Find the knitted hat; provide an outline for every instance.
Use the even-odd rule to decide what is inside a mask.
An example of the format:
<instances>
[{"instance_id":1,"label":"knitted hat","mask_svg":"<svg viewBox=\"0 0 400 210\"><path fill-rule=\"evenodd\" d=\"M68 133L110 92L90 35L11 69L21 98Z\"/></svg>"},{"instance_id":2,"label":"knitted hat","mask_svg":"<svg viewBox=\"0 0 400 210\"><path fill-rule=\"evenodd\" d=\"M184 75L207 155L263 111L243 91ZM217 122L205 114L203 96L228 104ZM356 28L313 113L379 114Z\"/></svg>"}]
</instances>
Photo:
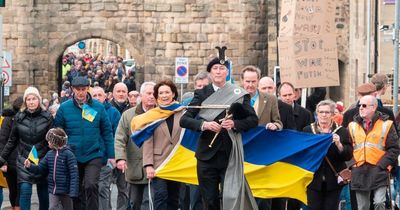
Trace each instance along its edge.
<instances>
[{"instance_id":1,"label":"knitted hat","mask_svg":"<svg viewBox=\"0 0 400 210\"><path fill-rule=\"evenodd\" d=\"M64 130L60 128L53 128L49 130L46 135L46 139L55 149L59 149L66 145L67 143L67 139L68 137Z\"/></svg>"},{"instance_id":2,"label":"knitted hat","mask_svg":"<svg viewBox=\"0 0 400 210\"><path fill-rule=\"evenodd\" d=\"M40 94L38 89L32 86L31 86L27 88L24 93L23 98L24 106L26 103L26 99L29 95L33 95L35 96L39 99L39 103L41 107L42 105L42 98Z\"/></svg>"}]
</instances>

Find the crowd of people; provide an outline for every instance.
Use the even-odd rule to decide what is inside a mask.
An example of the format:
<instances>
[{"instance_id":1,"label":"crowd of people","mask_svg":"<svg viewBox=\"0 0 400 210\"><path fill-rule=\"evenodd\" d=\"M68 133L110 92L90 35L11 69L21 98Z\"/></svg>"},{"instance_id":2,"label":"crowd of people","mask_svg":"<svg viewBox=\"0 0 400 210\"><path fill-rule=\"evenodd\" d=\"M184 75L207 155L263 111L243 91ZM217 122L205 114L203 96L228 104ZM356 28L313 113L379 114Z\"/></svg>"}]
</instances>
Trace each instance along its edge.
<instances>
[{"instance_id":1,"label":"crowd of people","mask_svg":"<svg viewBox=\"0 0 400 210\"><path fill-rule=\"evenodd\" d=\"M120 57L99 57L93 58L87 53L81 57L68 53L63 59L63 75L65 79L60 96L54 92L45 100L36 87L29 87L13 103L11 108L4 111L0 134L0 166L6 177L10 194L10 203L14 209L31 209L32 185L36 183L40 209L93 209L146 210L153 206L156 210L179 209L183 210L218 209L229 204L223 202L222 193L226 174L230 171L231 153L238 146L235 134L246 131L257 126L263 126L269 130L278 132L284 128L315 134L332 134L332 143L325 157L307 188L307 205L291 198L255 198L252 209L291 209L329 210L338 209L341 200L345 200L346 209L368 210L372 204L375 209L384 209L393 202L386 199L386 190L390 185L390 174L394 175L395 184L390 197L394 200L400 190L399 173L397 159L400 153L398 131L399 115L395 118L393 112L383 106L379 96L384 94L388 84L386 75L376 74L369 83L363 84L357 88L359 99L345 111L344 104L326 98L326 88L316 88L306 99L306 108L300 106L301 91L288 82L283 82L277 87L272 78L262 77L260 69L254 66L246 66L241 71L239 85L227 83L228 63L224 58L215 57L208 63L207 72L199 72L194 78L194 92L185 93L181 98L181 103L192 106L213 105L226 105L240 108L240 118L226 116L225 110L191 108L175 110L168 113L141 148L132 142L131 135L137 125L154 121L161 108L178 103L178 93L176 85L171 80L145 81L137 92L133 72L125 70ZM163 162L178 142L182 127L201 132L196 150L198 186L157 178L156 168ZM117 185L118 197L116 206L112 206L110 186L114 181ZM352 176L350 184L337 174L347 168L351 169ZM40 163L35 164L28 158L34 147Z\"/></svg>"}]
</instances>

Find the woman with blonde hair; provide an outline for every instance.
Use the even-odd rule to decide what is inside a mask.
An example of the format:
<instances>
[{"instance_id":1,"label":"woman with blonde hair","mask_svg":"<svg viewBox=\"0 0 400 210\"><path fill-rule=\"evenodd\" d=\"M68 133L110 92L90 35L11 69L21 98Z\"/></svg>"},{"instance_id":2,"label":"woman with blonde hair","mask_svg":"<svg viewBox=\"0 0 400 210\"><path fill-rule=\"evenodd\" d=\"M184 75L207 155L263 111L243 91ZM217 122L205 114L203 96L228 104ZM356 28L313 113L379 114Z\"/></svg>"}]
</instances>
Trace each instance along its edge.
<instances>
[{"instance_id":1,"label":"woman with blonde hair","mask_svg":"<svg viewBox=\"0 0 400 210\"><path fill-rule=\"evenodd\" d=\"M53 125L53 119L50 113L44 109L42 102L42 98L37 88L33 87L29 87L24 91L23 104L20 112L16 114L14 124L9 139L0 156L0 166L3 166L14 149L17 149L18 154L16 162L17 170L17 176L20 193L20 208L23 210L30 210L31 205L32 187L33 184L37 184L37 192L39 200L39 210L47 210L49 206L49 201L46 176L36 175L27 170L24 166L24 162L28 157L31 151L36 151L39 159L43 158L49 149L45 137L47 132Z\"/></svg>"}]
</instances>

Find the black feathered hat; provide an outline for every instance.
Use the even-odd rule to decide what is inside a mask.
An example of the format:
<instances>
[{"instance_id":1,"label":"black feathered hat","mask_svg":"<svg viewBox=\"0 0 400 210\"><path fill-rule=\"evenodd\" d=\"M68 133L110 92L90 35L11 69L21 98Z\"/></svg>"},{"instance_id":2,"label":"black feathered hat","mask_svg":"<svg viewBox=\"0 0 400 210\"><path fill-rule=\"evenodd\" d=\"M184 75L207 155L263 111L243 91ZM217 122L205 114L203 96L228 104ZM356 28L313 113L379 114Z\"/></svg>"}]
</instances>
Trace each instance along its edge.
<instances>
[{"instance_id":1,"label":"black feathered hat","mask_svg":"<svg viewBox=\"0 0 400 210\"><path fill-rule=\"evenodd\" d=\"M212 67L217 64L220 64L226 66L228 69L229 63L229 59L228 61L225 57L225 50L228 48L225 46L221 47L217 46L216 49L218 49L219 53L219 56L212 59L207 66L207 72L210 72Z\"/></svg>"}]
</instances>

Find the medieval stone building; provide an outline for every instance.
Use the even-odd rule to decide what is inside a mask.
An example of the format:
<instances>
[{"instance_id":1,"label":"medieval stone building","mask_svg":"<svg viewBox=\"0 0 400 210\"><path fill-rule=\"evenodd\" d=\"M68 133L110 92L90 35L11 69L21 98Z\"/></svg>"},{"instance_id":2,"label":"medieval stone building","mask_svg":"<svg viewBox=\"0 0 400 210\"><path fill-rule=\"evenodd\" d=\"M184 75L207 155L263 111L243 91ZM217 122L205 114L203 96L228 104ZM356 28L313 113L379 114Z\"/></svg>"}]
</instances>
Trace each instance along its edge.
<instances>
[{"instance_id":1,"label":"medieval stone building","mask_svg":"<svg viewBox=\"0 0 400 210\"><path fill-rule=\"evenodd\" d=\"M11 89L12 97L22 93L30 85L38 86L44 94L51 90L57 90L60 58L67 47L81 40L93 38L109 40L127 50L140 66L137 79L139 83L149 80L158 80L162 78L172 78L174 74L175 57L180 56L188 57L190 62L190 76L194 75L200 71L204 71L209 60L209 56L216 53L215 46L227 45L228 49L226 53L233 61L233 72L238 82L238 74L241 68L247 65L255 65L261 68L264 75L272 75L273 67L278 65L277 34L279 23L280 0L222 0L218 1L202 0L14 0L8 1L5 8L0 8L0 12L3 17L3 36L4 50L13 52L13 85ZM336 0L336 23L341 87L331 87L329 92L332 98L336 100L341 99L346 101L351 99L349 90L353 91L353 80L348 76L350 71L349 40L351 30L349 25L351 5L350 0Z\"/></svg>"}]
</instances>

